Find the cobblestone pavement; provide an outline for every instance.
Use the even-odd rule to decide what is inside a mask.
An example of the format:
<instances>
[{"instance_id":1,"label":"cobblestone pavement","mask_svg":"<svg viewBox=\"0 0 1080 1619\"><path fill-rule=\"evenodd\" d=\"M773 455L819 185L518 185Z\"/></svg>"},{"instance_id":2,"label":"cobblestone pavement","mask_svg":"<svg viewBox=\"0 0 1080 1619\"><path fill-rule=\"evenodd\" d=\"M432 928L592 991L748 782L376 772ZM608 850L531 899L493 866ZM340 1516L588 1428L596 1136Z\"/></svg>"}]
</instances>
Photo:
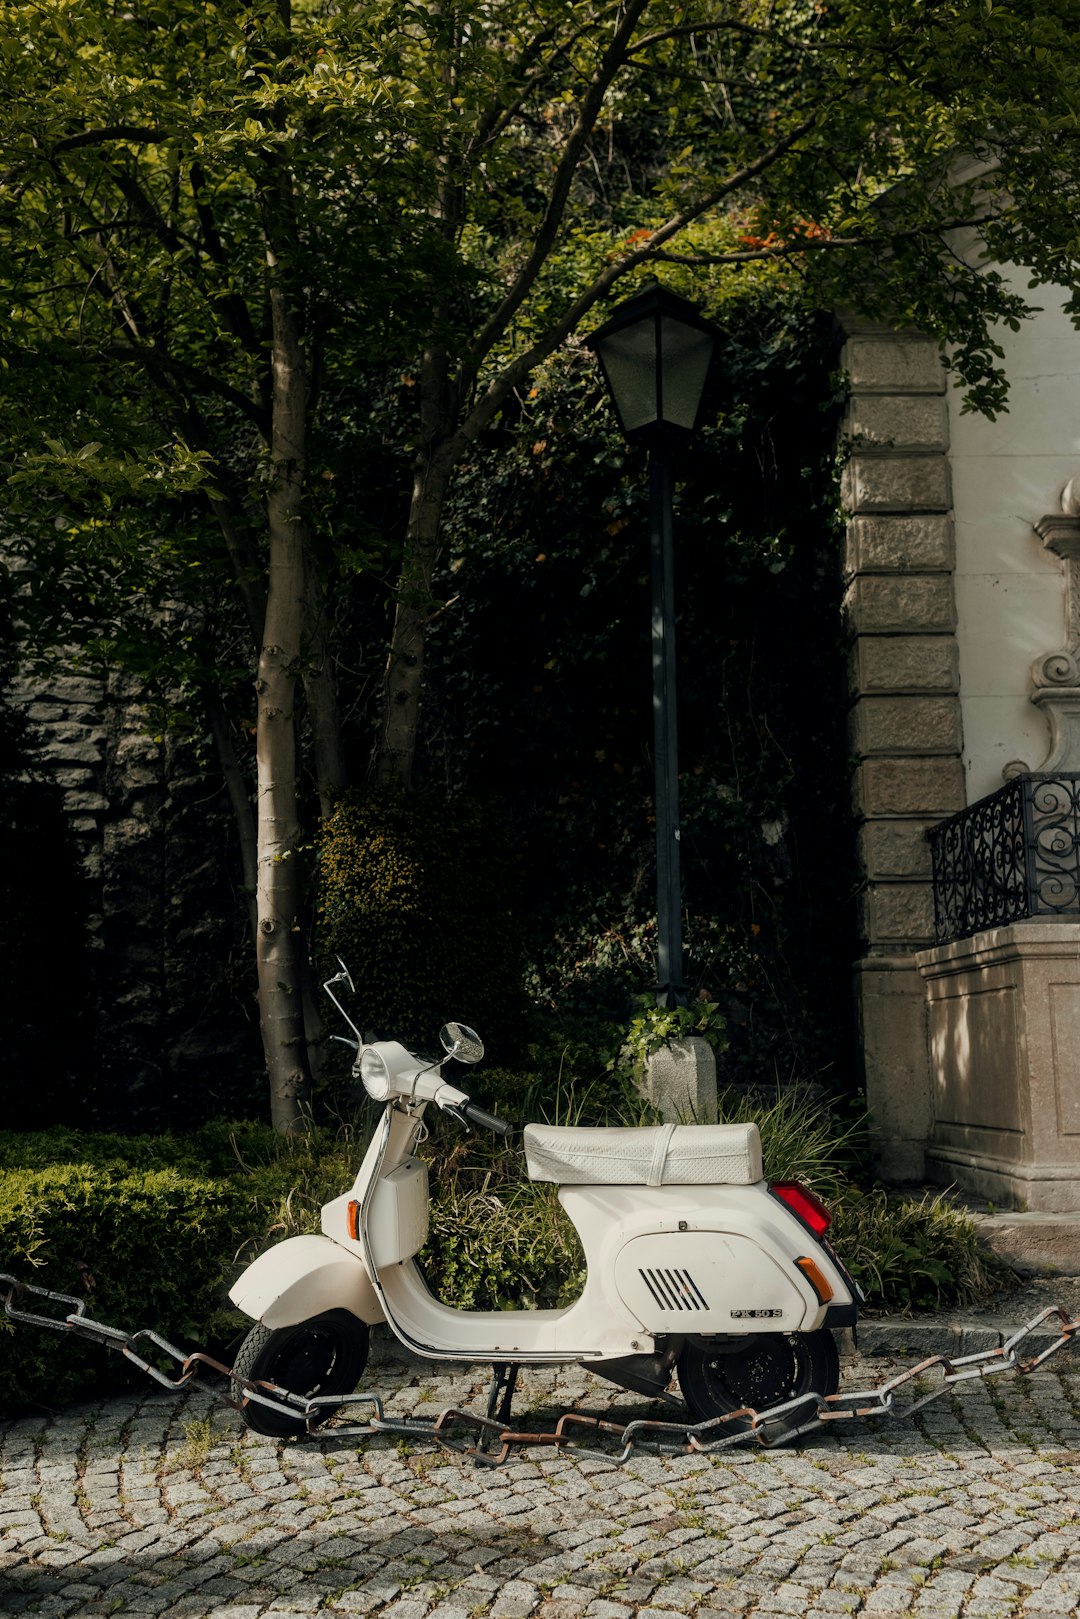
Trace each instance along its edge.
<instances>
[{"instance_id":1,"label":"cobblestone pavement","mask_svg":"<svg viewBox=\"0 0 1080 1619\"><path fill-rule=\"evenodd\" d=\"M606 1460L534 1450L493 1473L419 1443L401 1441L274 1443L249 1434L238 1415L198 1388L179 1396L157 1390L13 1423L0 1432L0 1611L11 1614L168 1616L177 1619L259 1619L320 1613L415 1619L711 1619L717 1616L911 1615L926 1619L1080 1616L1080 1365L1055 1363L1035 1378L960 1385L906 1425L869 1425L802 1440L791 1451L730 1451L722 1457L635 1457L621 1470ZM576 1372L525 1374L515 1410L533 1427L548 1427L568 1403L629 1418L642 1404ZM381 1367L377 1378L392 1410L428 1413L465 1400L482 1407L482 1374L444 1375ZM844 1383L865 1389L885 1379L895 1364L847 1361Z\"/></svg>"}]
</instances>

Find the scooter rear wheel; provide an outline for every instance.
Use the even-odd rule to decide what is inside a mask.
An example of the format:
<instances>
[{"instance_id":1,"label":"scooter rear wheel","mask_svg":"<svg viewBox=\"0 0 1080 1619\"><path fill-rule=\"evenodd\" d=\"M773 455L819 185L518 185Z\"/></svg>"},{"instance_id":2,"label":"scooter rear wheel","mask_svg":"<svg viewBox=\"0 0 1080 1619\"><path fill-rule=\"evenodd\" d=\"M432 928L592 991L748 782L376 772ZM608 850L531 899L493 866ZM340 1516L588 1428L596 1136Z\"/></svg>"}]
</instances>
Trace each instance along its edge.
<instances>
[{"instance_id":1,"label":"scooter rear wheel","mask_svg":"<svg viewBox=\"0 0 1080 1619\"><path fill-rule=\"evenodd\" d=\"M723 1339L710 1343L686 1343L676 1369L680 1387L694 1421L703 1422L748 1407L760 1412L812 1391L825 1396L835 1393L839 1384L839 1359L833 1335L827 1328L811 1333L763 1333L741 1341L739 1347L725 1350ZM773 1444L809 1418L813 1411L809 1403L804 1408L766 1424L766 1435ZM746 1431L751 1424L746 1420L727 1424L731 1431Z\"/></svg>"},{"instance_id":2,"label":"scooter rear wheel","mask_svg":"<svg viewBox=\"0 0 1080 1619\"><path fill-rule=\"evenodd\" d=\"M319 1394L347 1394L354 1390L367 1364L369 1335L367 1326L348 1310L336 1309L294 1325L276 1329L255 1325L245 1338L233 1364L233 1398L242 1399L245 1392L236 1379L243 1378L274 1383L304 1398ZM287 1412L251 1401L241 1411L247 1426L259 1434L275 1438L291 1437L306 1432L305 1422Z\"/></svg>"}]
</instances>

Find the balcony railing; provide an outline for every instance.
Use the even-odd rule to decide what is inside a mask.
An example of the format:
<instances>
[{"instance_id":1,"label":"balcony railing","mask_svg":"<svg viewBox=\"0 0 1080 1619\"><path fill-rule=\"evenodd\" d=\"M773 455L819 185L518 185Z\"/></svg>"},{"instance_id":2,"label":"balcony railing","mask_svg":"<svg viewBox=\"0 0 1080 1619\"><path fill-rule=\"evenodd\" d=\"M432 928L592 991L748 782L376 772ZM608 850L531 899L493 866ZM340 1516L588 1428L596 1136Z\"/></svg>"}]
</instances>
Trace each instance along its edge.
<instances>
[{"instance_id":1,"label":"balcony railing","mask_svg":"<svg viewBox=\"0 0 1080 1619\"><path fill-rule=\"evenodd\" d=\"M968 937L982 930L1035 916L1080 919L1080 771L1054 774L1023 774L931 830L936 939L939 944Z\"/></svg>"}]
</instances>

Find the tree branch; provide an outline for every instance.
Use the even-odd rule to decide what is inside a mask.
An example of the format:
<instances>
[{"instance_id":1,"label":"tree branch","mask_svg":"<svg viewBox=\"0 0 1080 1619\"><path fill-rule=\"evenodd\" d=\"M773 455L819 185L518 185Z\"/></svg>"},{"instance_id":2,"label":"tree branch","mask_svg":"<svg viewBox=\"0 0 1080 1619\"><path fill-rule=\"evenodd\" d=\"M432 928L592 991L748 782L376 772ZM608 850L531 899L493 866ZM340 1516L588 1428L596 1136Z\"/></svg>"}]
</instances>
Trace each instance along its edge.
<instances>
[{"instance_id":1,"label":"tree branch","mask_svg":"<svg viewBox=\"0 0 1080 1619\"><path fill-rule=\"evenodd\" d=\"M599 21L602 14L616 9L613 5L607 5L587 24L577 27L564 39L556 43L541 63L530 72L527 67L557 31L554 25L534 36L522 50L510 74L511 84L516 83L516 93L509 99L495 97L477 121L476 133L468 148L470 152L487 144L502 132L515 115L519 113L531 89L543 80L556 59L567 54L571 46Z\"/></svg>"},{"instance_id":2,"label":"tree branch","mask_svg":"<svg viewBox=\"0 0 1080 1619\"><path fill-rule=\"evenodd\" d=\"M261 580L261 570L257 552L238 529L234 521L231 503L221 493L211 492L208 497L211 508L220 528L244 607L246 619L256 648L261 645L266 612L266 592Z\"/></svg>"},{"instance_id":3,"label":"tree branch","mask_svg":"<svg viewBox=\"0 0 1080 1619\"><path fill-rule=\"evenodd\" d=\"M193 162L190 173L193 200L202 231L207 254L218 267L228 269L229 258L222 241L211 209L204 199L205 178L201 163ZM262 354L262 348L245 300L239 292L232 291L218 297L215 301L221 306L231 330L246 350L253 354Z\"/></svg>"},{"instance_id":4,"label":"tree branch","mask_svg":"<svg viewBox=\"0 0 1080 1619\"><path fill-rule=\"evenodd\" d=\"M759 247L719 254L682 254L658 252L653 255L655 261L692 267L711 267L799 256L812 252L875 246L887 246L897 242L940 235L948 231L979 227L1002 218L1000 212L980 216L946 220L880 236L871 234L845 237L810 237L771 244L763 243Z\"/></svg>"},{"instance_id":5,"label":"tree branch","mask_svg":"<svg viewBox=\"0 0 1080 1619\"><path fill-rule=\"evenodd\" d=\"M118 124L94 130L87 130L62 139L51 146L50 153L54 156L63 152L87 146L115 141L125 141L135 144L156 144L169 139L169 131L158 128L148 128L127 124Z\"/></svg>"},{"instance_id":6,"label":"tree branch","mask_svg":"<svg viewBox=\"0 0 1080 1619\"><path fill-rule=\"evenodd\" d=\"M820 113L815 112L778 140L773 146L730 176L701 199L665 222L644 242L613 263L594 280L544 336L495 376L456 434L462 448L474 441L497 413L508 396L539 362L552 353L619 279L638 266L658 256L659 247L735 191L770 168L815 127Z\"/></svg>"},{"instance_id":7,"label":"tree branch","mask_svg":"<svg viewBox=\"0 0 1080 1619\"><path fill-rule=\"evenodd\" d=\"M543 218L532 247L506 295L479 335L470 357L470 370L475 373L484 357L500 339L532 287L550 252L560 229L574 175L603 105L611 82L626 60L627 45L649 0L627 0L624 11L583 98L575 125L568 139L558 166Z\"/></svg>"},{"instance_id":8,"label":"tree branch","mask_svg":"<svg viewBox=\"0 0 1080 1619\"><path fill-rule=\"evenodd\" d=\"M672 38L693 37L703 34L724 31L741 33L760 39L776 39L776 29L763 28L729 19L725 20L677 25L644 37L628 51L627 56L635 56L647 49Z\"/></svg>"},{"instance_id":9,"label":"tree branch","mask_svg":"<svg viewBox=\"0 0 1080 1619\"><path fill-rule=\"evenodd\" d=\"M270 424L268 413L262 409L247 396L227 382L163 352L158 348L145 345L116 343L108 346L104 352L114 358L129 361L139 361L151 369L156 366L190 383L203 392L213 394L230 403L255 425L262 436L268 439Z\"/></svg>"}]
</instances>

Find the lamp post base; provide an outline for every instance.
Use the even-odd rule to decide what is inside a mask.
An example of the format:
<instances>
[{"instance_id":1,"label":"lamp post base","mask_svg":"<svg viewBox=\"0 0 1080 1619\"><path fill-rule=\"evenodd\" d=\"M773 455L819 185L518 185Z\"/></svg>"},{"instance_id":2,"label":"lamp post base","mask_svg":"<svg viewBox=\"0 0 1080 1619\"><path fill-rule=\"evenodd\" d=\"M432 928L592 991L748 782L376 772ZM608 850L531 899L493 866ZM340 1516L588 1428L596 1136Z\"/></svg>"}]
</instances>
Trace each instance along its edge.
<instances>
[{"instance_id":1,"label":"lamp post base","mask_svg":"<svg viewBox=\"0 0 1080 1619\"><path fill-rule=\"evenodd\" d=\"M715 1056L709 1042L695 1035L684 1039L669 1042L653 1053L647 1061L644 1078L644 1096L660 1113L665 1122L704 1123L716 1121L717 1089Z\"/></svg>"}]
</instances>

